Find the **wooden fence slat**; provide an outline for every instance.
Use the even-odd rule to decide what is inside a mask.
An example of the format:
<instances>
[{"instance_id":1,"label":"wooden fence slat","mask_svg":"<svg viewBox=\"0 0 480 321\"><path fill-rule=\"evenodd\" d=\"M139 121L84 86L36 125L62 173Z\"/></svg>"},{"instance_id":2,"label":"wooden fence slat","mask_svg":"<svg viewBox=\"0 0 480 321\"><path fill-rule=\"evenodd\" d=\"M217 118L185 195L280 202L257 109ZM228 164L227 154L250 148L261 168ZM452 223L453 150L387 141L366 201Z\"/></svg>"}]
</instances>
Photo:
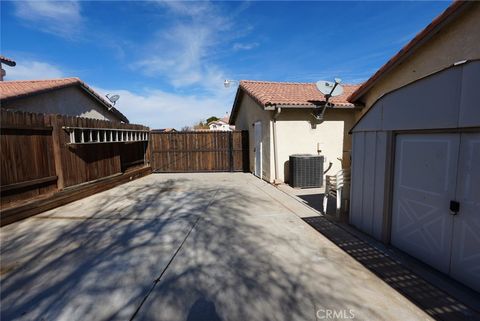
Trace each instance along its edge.
<instances>
[{"instance_id":1,"label":"wooden fence slat","mask_svg":"<svg viewBox=\"0 0 480 321\"><path fill-rule=\"evenodd\" d=\"M145 166L145 142L125 143L93 144L72 147L67 145L70 140L70 133L63 128L64 126L77 127L133 130L150 130L144 126L77 117L58 115L49 115L15 111L0 110L0 147L2 154L0 159L1 205L2 209L33 198L47 194L51 194L68 187L73 186Z\"/></svg>"},{"instance_id":2,"label":"wooden fence slat","mask_svg":"<svg viewBox=\"0 0 480 321\"><path fill-rule=\"evenodd\" d=\"M248 154L248 131L236 131L230 132L212 131L210 132L177 132L171 133L151 132L149 141L150 147L151 166L153 172L215 172L222 171L226 172L235 171L248 171L249 167L248 163L249 159Z\"/></svg>"},{"instance_id":3,"label":"wooden fence slat","mask_svg":"<svg viewBox=\"0 0 480 321\"><path fill-rule=\"evenodd\" d=\"M3 192L18 189L41 184L52 182L57 180L57 176L53 176L49 177L45 177L37 179L33 179L23 182L15 183L7 185L4 185L0 186L0 190Z\"/></svg>"}]
</instances>

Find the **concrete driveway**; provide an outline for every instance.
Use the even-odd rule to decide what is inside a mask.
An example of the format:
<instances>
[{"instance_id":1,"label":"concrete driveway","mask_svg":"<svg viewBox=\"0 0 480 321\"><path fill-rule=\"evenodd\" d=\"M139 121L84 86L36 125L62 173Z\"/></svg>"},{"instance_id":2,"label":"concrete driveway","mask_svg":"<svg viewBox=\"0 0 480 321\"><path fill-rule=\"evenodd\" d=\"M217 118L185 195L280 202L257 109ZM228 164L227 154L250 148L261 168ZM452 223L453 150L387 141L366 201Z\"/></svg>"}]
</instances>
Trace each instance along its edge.
<instances>
[{"instance_id":1,"label":"concrete driveway","mask_svg":"<svg viewBox=\"0 0 480 321\"><path fill-rule=\"evenodd\" d=\"M249 174L154 174L5 227L1 229L1 320L8 320L286 320L430 320L429 316L395 291L303 221L300 217L316 216L315 212L273 187Z\"/></svg>"}]
</instances>

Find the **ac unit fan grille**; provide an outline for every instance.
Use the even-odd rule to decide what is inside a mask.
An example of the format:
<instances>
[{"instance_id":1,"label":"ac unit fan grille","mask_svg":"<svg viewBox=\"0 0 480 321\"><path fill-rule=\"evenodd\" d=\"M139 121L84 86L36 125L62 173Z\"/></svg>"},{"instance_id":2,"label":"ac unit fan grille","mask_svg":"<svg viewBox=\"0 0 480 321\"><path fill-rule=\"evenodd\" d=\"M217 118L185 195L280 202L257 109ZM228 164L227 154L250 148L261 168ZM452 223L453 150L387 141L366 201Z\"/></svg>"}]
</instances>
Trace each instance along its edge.
<instances>
[{"instance_id":1,"label":"ac unit fan grille","mask_svg":"<svg viewBox=\"0 0 480 321\"><path fill-rule=\"evenodd\" d=\"M324 158L323 156L309 155L291 155L289 158L290 180L290 185L293 187L307 188L322 187L323 185L323 168Z\"/></svg>"}]
</instances>

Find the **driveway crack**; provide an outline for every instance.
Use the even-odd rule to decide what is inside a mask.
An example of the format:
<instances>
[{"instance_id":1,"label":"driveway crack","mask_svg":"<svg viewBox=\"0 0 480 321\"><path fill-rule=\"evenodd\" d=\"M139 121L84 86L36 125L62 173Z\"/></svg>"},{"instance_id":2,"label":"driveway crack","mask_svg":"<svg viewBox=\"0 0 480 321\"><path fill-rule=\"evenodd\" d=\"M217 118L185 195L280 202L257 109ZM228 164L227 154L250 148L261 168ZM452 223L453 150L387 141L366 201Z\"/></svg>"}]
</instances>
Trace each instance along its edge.
<instances>
[{"instance_id":1,"label":"driveway crack","mask_svg":"<svg viewBox=\"0 0 480 321\"><path fill-rule=\"evenodd\" d=\"M200 213L187 233L179 246L174 253L165 267L161 272L159 276L155 279L152 285L129 320L129 321L133 321L150 295L153 291L156 286L160 281L165 273L180 251L194 229L197 225L201 218L203 216L214 201L218 193L219 189L216 189L212 198Z\"/></svg>"}]
</instances>

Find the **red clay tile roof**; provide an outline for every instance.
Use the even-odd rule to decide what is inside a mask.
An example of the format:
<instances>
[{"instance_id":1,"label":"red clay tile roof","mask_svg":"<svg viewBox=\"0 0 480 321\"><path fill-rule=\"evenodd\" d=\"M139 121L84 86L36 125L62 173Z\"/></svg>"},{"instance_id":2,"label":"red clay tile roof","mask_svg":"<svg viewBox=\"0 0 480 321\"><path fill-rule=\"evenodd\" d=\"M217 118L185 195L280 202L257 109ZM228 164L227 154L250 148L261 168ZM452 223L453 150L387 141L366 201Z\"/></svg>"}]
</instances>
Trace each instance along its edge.
<instances>
[{"instance_id":1,"label":"red clay tile roof","mask_svg":"<svg viewBox=\"0 0 480 321\"><path fill-rule=\"evenodd\" d=\"M160 132L166 132L164 133L171 132L177 132L177 130L173 128L164 128L160 129L154 129L151 131Z\"/></svg>"},{"instance_id":2,"label":"red clay tile roof","mask_svg":"<svg viewBox=\"0 0 480 321\"><path fill-rule=\"evenodd\" d=\"M316 87L315 83L300 83L278 82L254 81L240 80L239 90L242 89L261 105L265 107L275 105L279 106L300 107L314 107L319 105L325 101L325 97ZM356 107L353 103L348 102L346 98L358 88L358 85L342 85L345 91L341 96L333 97L329 100L336 106L341 107Z\"/></svg>"},{"instance_id":3,"label":"red clay tile roof","mask_svg":"<svg viewBox=\"0 0 480 321\"><path fill-rule=\"evenodd\" d=\"M61 88L75 84L79 83L80 80L77 78L66 78L62 79L40 80L5 81L0 82L0 100L7 100L15 98L19 98L33 94L37 94L42 92Z\"/></svg>"},{"instance_id":4,"label":"red clay tile roof","mask_svg":"<svg viewBox=\"0 0 480 321\"><path fill-rule=\"evenodd\" d=\"M0 55L0 62L9 66L13 66L12 67L16 65L16 62L13 60L6 57L2 55Z\"/></svg>"},{"instance_id":5,"label":"red clay tile roof","mask_svg":"<svg viewBox=\"0 0 480 321\"><path fill-rule=\"evenodd\" d=\"M369 90L377 81L405 58L418 48L427 38L432 36L440 30L442 25L446 20L454 15L459 9L463 9L476 1L454 1L443 13L438 16L425 28L420 32L394 56L386 63L372 76L346 99L350 102L357 102L359 98Z\"/></svg>"},{"instance_id":6,"label":"red clay tile roof","mask_svg":"<svg viewBox=\"0 0 480 321\"><path fill-rule=\"evenodd\" d=\"M59 89L71 86L79 86L99 102L106 107L107 110L126 123L130 122L123 114L114 107L104 98L85 83L78 78L62 78L60 79L38 80L5 81L0 82L0 100L11 100Z\"/></svg>"}]
</instances>

